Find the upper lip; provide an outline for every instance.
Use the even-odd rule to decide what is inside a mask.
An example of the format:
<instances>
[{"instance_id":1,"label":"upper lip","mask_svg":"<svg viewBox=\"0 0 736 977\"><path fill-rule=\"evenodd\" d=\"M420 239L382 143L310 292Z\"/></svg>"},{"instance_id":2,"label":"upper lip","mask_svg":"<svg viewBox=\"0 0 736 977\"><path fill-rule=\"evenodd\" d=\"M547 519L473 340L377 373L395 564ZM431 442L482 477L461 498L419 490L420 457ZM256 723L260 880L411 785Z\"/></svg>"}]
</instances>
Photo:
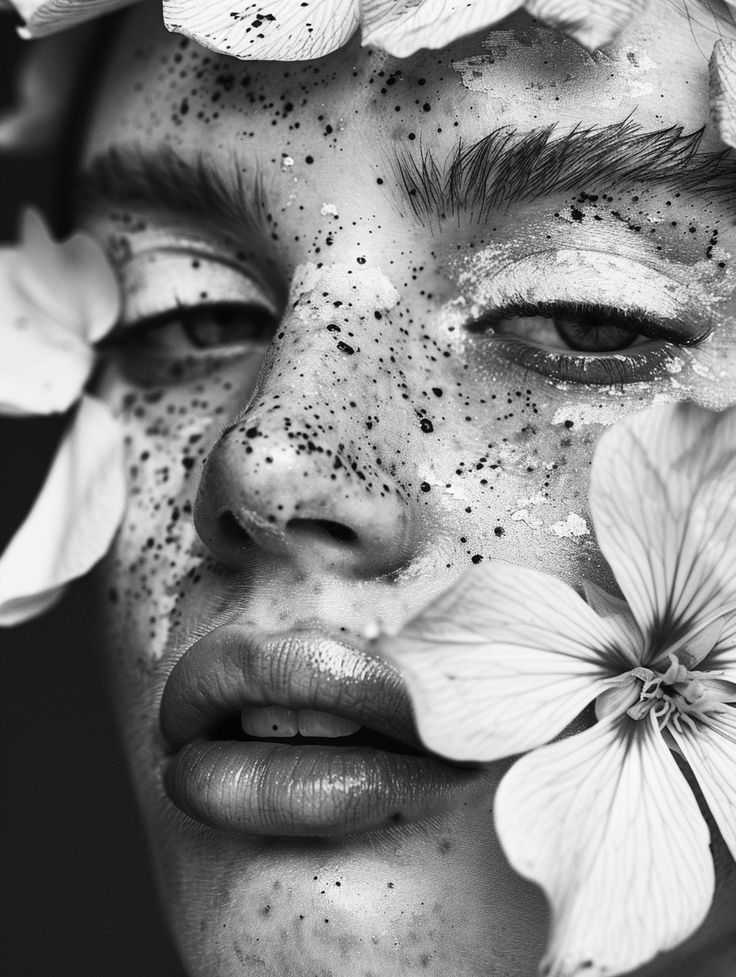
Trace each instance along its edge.
<instances>
[{"instance_id":1,"label":"upper lip","mask_svg":"<svg viewBox=\"0 0 736 977\"><path fill-rule=\"evenodd\" d=\"M282 632L267 632L241 625L227 625L215 629L195 643L175 665L165 685L160 714L162 732L173 751L179 750L188 743L206 736L220 720L245 706L279 705L292 710L309 709L333 713L407 745L413 750L421 747L415 731L409 697L399 673L386 661L315 628L307 628Z\"/></svg>"}]
</instances>

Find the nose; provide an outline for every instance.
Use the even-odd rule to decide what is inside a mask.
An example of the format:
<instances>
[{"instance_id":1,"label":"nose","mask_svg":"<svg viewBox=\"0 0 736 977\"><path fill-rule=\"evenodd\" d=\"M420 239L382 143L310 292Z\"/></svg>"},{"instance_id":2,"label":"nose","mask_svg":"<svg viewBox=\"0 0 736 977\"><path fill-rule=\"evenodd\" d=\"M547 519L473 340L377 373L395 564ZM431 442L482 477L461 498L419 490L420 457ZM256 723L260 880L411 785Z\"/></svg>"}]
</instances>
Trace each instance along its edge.
<instances>
[{"instance_id":1,"label":"nose","mask_svg":"<svg viewBox=\"0 0 736 977\"><path fill-rule=\"evenodd\" d=\"M195 525L202 540L218 559L234 570L247 570L254 563L254 548L260 549L259 562L266 556L288 561L303 572L318 571L352 578L371 578L395 573L413 559L416 542L416 526L411 498L384 467L382 459L392 456L392 445L367 433L366 416L374 417L382 400L367 355L359 368L356 362L362 350L355 341L348 356L339 344L346 327L335 330L333 294L328 318L315 316L314 302L294 306L279 331L278 345L271 351L256 397L243 415L221 435L204 465L195 506Z\"/></svg>"}]
</instances>

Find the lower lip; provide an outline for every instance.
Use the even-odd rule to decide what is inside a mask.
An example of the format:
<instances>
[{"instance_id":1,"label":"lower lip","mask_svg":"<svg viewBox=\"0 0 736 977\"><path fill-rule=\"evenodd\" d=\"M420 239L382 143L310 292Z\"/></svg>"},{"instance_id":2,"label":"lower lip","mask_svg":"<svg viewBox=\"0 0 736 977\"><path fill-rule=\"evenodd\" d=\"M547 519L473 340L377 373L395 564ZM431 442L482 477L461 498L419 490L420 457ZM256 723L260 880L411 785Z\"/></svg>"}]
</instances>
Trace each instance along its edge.
<instances>
[{"instance_id":1,"label":"lower lip","mask_svg":"<svg viewBox=\"0 0 736 977\"><path fill-rule=\"evenodd\" d=\"M486 783L482 771L453 767L429 758L364 748L277 744L272 742L211 741L189 744L170 760L165 773L166 789L172 801L184 812L204 824L220 830L253 835L322 836L374 830L430 817L458 807Z\"/></svg>"}]
</instances>

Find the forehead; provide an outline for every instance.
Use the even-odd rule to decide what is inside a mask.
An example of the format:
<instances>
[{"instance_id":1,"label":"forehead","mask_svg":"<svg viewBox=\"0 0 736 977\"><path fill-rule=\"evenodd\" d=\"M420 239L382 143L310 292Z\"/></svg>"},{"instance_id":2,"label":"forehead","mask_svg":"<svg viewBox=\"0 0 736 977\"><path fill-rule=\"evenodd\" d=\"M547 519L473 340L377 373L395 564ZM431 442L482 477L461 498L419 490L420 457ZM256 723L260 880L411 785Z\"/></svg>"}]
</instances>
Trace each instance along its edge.
<instances>
[{"instance_id":1,"label":"forehead","mask_svg":"<svg viewBox=\"0 0 736 977\"><path fill-rule=\"evenodd\" d=\"M307 63L248 63L211 53L162 28L151 5L138 5L126 18L97 99L88 150L90 156L114 142L166 142L183 151L207 148L208 153L228 161L234 152L258 157L263 165L281 165L291 146L312 145L313 166L329 160L332 178L339 171L340 157L355 154L376 161L389 143L429 141L438 149L459 137L474 141L500 125L522 130L553 124L562 127L608 123L632 116L647 129L677 122L687 129L701 128L708 120L707 87L708 59L718 36L736 37L736 29L723 6L690 0L654 0L615 44L600 52L588 53L576 43L521 14L506 19L498 27L439 51L423 52L403 61L360 47L356 39L338 54Z\"/></svg>"}]
</instances>

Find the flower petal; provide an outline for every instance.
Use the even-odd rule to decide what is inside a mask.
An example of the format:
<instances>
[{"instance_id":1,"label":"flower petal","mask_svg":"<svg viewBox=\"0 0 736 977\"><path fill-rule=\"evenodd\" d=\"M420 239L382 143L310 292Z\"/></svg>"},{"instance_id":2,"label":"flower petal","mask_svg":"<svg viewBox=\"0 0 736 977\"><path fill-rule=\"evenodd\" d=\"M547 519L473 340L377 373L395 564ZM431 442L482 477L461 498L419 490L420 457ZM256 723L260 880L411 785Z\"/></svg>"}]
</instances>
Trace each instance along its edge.
<instances>
[{"instance_id":1,"label":"flower petal","mask_svg":"<svg viewBox=\"0 0 736 977\"><path fill-rule=\"evenodd\" d=\"M380 638L379 652L393 662L406 678L421 739L432 751L455 760L489 761L518 753L550 740L576 717L590 701L616 681L618 673L633 666L615 647L615 633L568 585L537 571L494 561L472 569L394 637Z\"/></svg>"},{"instance_id":2,"label":"flower petal","mask_svg":"<svg viewBox=\"0 0 736 977\"><path fill-rule=\"evenodd\" d=\"M661 951L675 946L693 932L707 914L714 888L714 871L709 849L709 833L694 798L653 721L632 722L625 717L604 721L582 733L537 750L516 763L502 781L494 801L497 833L514 869L543 887L551 906L551 929L548 951L542 970L546 977L611 977L634 968Z\"/></svg>"},{"instance_id":3,"label":"flower petal","mask_svg":"<svg viewBox=\"0 0 736 977\"><path fill-rule=\"evenodd\" d=\"M20 247L0 250L0 343L4 352L0 362L0 414L42 414L66 410L80 396L92 366L93 354L90 344L108 331L117 319L119 310L118 286L113 272L99 246L88 235L76 234L61 245L53 241L39 215L31 210L23 218L23 239Z\"/></svg>"},{"instance_id":4,"label":"flower petal","mask_svg":"<svg viewBox=\"0 0 736 977\"><path fill-rule=\"evenodd\" d=\"M590 497L594 524L600 548L612 568L650 649L648 661L698 646L697 636L736 611L736 578L732 570L736 557L736 416L733 408L718 414L690 403L669 405L638 413L613 426L600 439L593 462ZM707 643L700 642L699 655L708 653ZM688 659L688 668L698 662Z\"/></svg>"},{"instance_id":5,"label":"flower petal","mask_svg":"<svg viewBox=\"0 0 736 977\"><path fill-rule=\"evenodd\" d=\"M138 0L40 0L13 0L13 6L25 22L25 26L18 31L22 36L28 38L40 38L72 27L107 14L114 10L130 5Z\"/></svg>"},{"instance_id":6,"label":"flower petal","mask_svg":"<svg viewBox=\"0 0 736 977\"><path fill-rule=\"evenodd\" d=\"M376 46L397 57L407 57L422 48L438 49L459 38L491 26L522 7L542 22L565 31L587 48L596 48L612 40L636 13L644 9L648 0L525 0L497 0L493 4L463 0L360 0L363 29L363 44Z\"/></svg>"},{"instance_id":7,"label":"flower petal","mask_svg":"<svg viewBox=\"0 0 736 977\"><path fill-rule=\"evenodd\" d=\"M729 147L736 147L736 43L722 39L716 42L710 61L710 114L717 127L722 141Z\"/></svg>"},{"instance_id":8,"label":"flower petal","mask_svg":"<svg viewBox=\"0 0 736 977\"><path fill-rule=\"evenodd\" d=\"M573 37L583 46L589 49L595 49L612 41L635 15L641 12L647 6L648 0L527 0L526 8L531 15L554 27L564 31Z\"/></svg>"},{"instance_id":9,"label":"flower petal","mask_svg":"<svg viewBox=\"0 0 736 977\"><path fill-rule=\"evenodd\" d=\"M61 243L54 241L40 214L31 208L23 214L21 229L22 249L16 271L17 284L38 308L89 343L96 342L109 332L117 320L120 310L120 299L117 278L103 249L90 235L79 231Z\"/></svg>"},{"instance_id":10,"label":"flower petal","mask_svg":"<svg viewBox=\"0 0 736 977\"><path fill-rule=\"evenodd\" d=\"M605 618L610 627L615 630L620 647L625 649L632 662L639 664L643 658L645 649L643 637L627 603L623 600L612 595L591 581L585 579L582 584L585 598L590 607L601 617Z\"/></svg>"},{"instance_id":11,"label":"flower petal","mask_svg":"<svg viewBox=\"0 0 736 977\"><path fill-rule=\"evenodd\" d=\"M117 423L103 403L86 395L59 448L44 486L29 515L11 541L0 560L0 625L13 625L42 613L58 599L67 583L85 573L106 553L123 515L126 497L126 484L122 436Z\"/></svg>"},{"instance_id":12,"label":"flower petal","mask_svg":"<svg viewBox=\"0 0 736 977\"><path fill-rule=\"evenodd\" d=\"M732 855L736 860L736 708L726 707L712 715L705 721L698 721L693 730L684 725L678 730L672 724L668 727L677 744L692 770L702 790L711 812Z\"/></svg>"},{"instance_id":13,"label":"flower petal","mask_svg":"<svg viewBox=\"0 0 736 977\"><path fill-rule=\"evenodd\" d=\"M366 0L361 0L362 44L377 47L396 57L407 57L423 48L438 49L460 38L492 25L523 6L525 0L497 0L493 5L465 0Z\"/></svg>"},{"instance_id":14,"label":"flower petal","mask_svg":"<svg viewBox=\"0 0 736 977\"><path fill-rule=\"evenodd\" d=\"M736 683L736 615L726 616L713 648L708 654L706 663L707 669L718 673L725 679Z\"/></svg>"},{"instance_id":15,"label":"flower petal","mask_svg":"<svg viewBox=\"0 0 736 977\"><path fill-rule=\"evenodd\" d=\"M164 0L164 22L168 29L182 34L215 51L242 59L291 61L318 58L330 53L346 43L358 27L358 0L308 0L298 3L287 0L245 0L233 12L233 5L223 0Z\"/></svg>"}]
</instances>

